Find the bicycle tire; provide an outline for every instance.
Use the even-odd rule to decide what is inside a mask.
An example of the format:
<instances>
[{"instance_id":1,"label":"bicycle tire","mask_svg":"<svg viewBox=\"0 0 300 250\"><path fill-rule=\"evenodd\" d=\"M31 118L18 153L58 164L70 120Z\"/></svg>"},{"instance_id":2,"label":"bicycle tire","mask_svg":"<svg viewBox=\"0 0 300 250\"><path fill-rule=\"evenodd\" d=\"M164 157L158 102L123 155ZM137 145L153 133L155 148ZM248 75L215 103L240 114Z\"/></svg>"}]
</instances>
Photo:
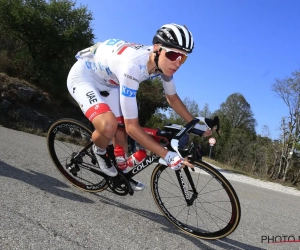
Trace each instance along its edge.
<instances>
[{"instance_id":1,"label":"bicycle tire","mask_svg":"<svg viewBox=\"0 0 300 250\"><path fill-rule=\"evenodd\" d=\"M188 206L182 192L174 170L160 164L156 166L152 174L151 181L151 191L156 204L164 216L174 225L182 231L188 234L198 238L211 240L225 237L232 233L237 227L239 223L241 214L240 202L236 193L232 186L224 176L218 171L207 163L202 162L191 162L194 166L195 172L189 169L195 185L198 195L196 199L191 206ZM193 194L184 170L180 170L186 183L189 197Z\"/></svg>"},{"instance_id":2,"label":"bicycle tire","mask_svg":"<svg viewBox=\"0 0 300 250\"><path fill-rule=\"evenodd\" d=\"M67 168L67 163L68 165L76 154L91 142L91 136L92 132L85 124L73 119L65 118L57 121L52 124L48 131L47 140L47 145L50 156L54 164L60 173L71 183L76 187L82 190L90 192L99 192L105 190L108 186L107 181L101 176L88 169L92 168L98 168L96 161L90 148L82 154L80 156L76 162L71 168Z\"/></svg>"}]
</instances>

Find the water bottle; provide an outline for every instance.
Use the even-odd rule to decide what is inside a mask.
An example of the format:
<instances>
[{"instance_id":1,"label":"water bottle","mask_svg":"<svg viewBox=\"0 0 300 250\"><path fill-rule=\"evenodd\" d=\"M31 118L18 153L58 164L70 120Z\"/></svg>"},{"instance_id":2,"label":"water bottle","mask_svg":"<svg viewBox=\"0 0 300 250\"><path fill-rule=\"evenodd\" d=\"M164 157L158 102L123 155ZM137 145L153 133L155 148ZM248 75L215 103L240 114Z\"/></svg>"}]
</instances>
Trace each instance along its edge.
<instances>
[{"instance_id":1,"label":"water bottle","mask_svg":"<svg viewBox=\"0 0 300 250\"><path fill-rule=\"evenodd\" d=\"M118 167L121 171L124 171L127 167L126 161L125 152L122 146L121 146L117 144L114 149L114 153L116 158L116 162Z\"/></svg>"},{"instance_id":2,"label":"water bottle","mask_svg":"<svg viewBox=\"0 0 300 250\"><path fill-rule=\"evenodd\" d=\"M128 157L127 162L127 166L131 168L132 168L137 165L144 161L147 156L147 154L145 150L144 149L140 149L134 153L130 156Z\"/></svg>"}]
</instances>

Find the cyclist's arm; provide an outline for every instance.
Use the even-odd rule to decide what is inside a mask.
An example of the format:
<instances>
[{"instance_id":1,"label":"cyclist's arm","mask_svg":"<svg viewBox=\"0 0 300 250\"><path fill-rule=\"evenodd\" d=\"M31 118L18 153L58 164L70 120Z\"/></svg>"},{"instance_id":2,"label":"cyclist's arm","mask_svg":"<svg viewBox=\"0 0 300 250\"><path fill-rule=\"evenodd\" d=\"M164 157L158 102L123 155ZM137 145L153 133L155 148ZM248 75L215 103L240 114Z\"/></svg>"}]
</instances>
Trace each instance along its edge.
<instances>
[{"instance_id":1,"label":"cyclist's arm","mask_svg":"<svg viewBox=\"0 0 300 250\"><path fill-rule=\"evenodd\" d=\"M183 118L186 122L190 122L193 118L193 117L187 109L177 94L176 93L172 95L170 95L166 94L166 97L169 104L176 113Z\"/></svg>"},{"instance_id":2,"label":"cyclist's arm","mask_svg":"<svg viewBox=\"0 0 300 250\"><path fill-rule=\"evenodd\" d=\"M154 140L150 135L146 134L144 130L140 127L138 120L138 118L130 119L126 119L125 117L124 121L125 121L126 132L135 140L144 147L152 152L153 152L163 158L167 155L168 151L167 149L166 149L156 142Z\"/></svg>"},{"instance_id":3,"label":"cyclist's arm","mask_svg":"<svg viewBox=\"0 0 300 250\"><path fill-rule=\"evenodd\" d=\"M136 94L139 86L139 82L140 70L138 66L134 65L125 65L125 66L116 70L120 85L120 102L121 108L124 118L125 125L127 134L144 147L160 156L164 158L169 151L163 147L159 144L155 142L151 136L146 134L144 130L140 126L138 120L138 111L136 98Z\"/></svg>"},{"instance_id":4,"label":"cyclist's arm","mask_svg":"<svg viewBox=\"0 0 300 250\"><path fill-rule=\"evenodd\" d=\"M175 85L173 79L173 77L167 77L163 75L161 77L163 84L166 96L167 101L174 111L188 123L189 122L194 118L190 112L187 109L178 95L177 96ZM209 128L203 135L204 137L211 136L212 132ZM196 128L202 131L202 127L201 129L198 123L195 127Z\"/></svg>"},{"instance_id":5,"label":"cyclist's arm","mask_svg":"<svg viewBox=\"0 0 300 250\"><path fill-rule=\"evenodd\" d=\"M156 142L155 142L153 138L144 132L144 131L140 126L138 122L138 121L137 117L136 119L124 119L127 133L140 144L152 152L153 152L163 158L165 158L169 152L169 154L171 153L173 157L176 156L178 157L177 153L173 152L170 152L166 149ZM185 159L181 161L183 165L177 165L176 162L173 168L172 165L168 165L173 169L176 170L180 168L180 166L182 167L187 166L191 168L195 167L190 163L189 163L187 158L185 158Z\"/></svg>"},{"instance_id":6,"label":"cyclist's arm","mask_svg":"<svg viewBox=\"0 0 300 250\"><path fill-rule=\"evenodd\" d=\"M193 117L187 109L177 94L176 91L175 83L174 82L173 77L168 77L162 74L161 77L161 78L166 96L166 98L169 104L176 113L183 118L186 122L190 122L193 118Z\"/></svg>"}]
</instances>

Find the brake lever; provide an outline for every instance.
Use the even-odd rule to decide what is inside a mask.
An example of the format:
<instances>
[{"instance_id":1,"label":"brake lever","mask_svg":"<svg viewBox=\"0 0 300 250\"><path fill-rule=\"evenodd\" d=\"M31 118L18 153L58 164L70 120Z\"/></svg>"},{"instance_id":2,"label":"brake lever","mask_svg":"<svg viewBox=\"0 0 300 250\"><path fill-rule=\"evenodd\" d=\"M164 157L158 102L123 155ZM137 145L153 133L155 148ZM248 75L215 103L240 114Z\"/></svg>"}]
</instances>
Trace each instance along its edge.
<instances>
[{"instance_id":1,"label":"brake lever","mask_svg":"<svg viewBox=\"0 0 300 250\"><path fill-rule=\"evenodd\" d=\"M220 127L219 118L218 116L215 116L214 119L205 118L205 121L206 125L212 130L216 125L216 131L218 135L219 138L220 136L219 131Z\"/></svg>"},{"instance_id":2,"label":"brake lever","mask_svg":"<svg viewBox=\"0 0 300 250\"><path fill-rule=\"evenodd\" d=\"M216 128L216 132L217 132L219 138L220 138L219 129L220 128L219 117L217 116L215 116L213 122L214 126L218 127Z\"/></svg>"}]
</instances>

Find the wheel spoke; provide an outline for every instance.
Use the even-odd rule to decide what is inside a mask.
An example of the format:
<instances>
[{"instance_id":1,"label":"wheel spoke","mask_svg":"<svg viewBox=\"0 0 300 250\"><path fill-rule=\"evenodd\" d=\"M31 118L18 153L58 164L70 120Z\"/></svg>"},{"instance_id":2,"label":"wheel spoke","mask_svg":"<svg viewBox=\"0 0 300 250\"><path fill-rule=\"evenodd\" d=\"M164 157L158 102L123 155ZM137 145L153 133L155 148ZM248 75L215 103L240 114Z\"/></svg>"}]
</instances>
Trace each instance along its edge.
<instances>
[{"instance_id":1,"label":"wheel spoke","mask_svg":"<svg viewBox=\"0 0 300 250\"><path fill-rule=\"evenodd\" d=\"M90 170L92 168L99 168L94 163L95 160L87 148L87 152L81 152L91 141L91 131L83 124L77 121L70 119L63 119L54 123L49 130L47 139L47 143L50 155L55 165L59 171L64 177L78 188L91 192L98 192L104 190L108 186L102 176ZM76 159L72 158L76 155Z\"/></svg>"},{"instance_id":2,"label":"wheel spoke","mask_svg":"<svg viewBox=\"0 0 300 250\"><path fill-rule=\"evenodd\" d=\"M185 173L182 173L186 187L187 193L183 195L180 185L176 177L175 172L164 166L159 164L152 173L152 193L155 200L162 213L166 216L168 220L181 230L200 238L207 239L215 239L227 236L234 231L238 224L240 219L240 206L237 195L230 184L219 172L209 165L205 163L196 163L197 172L190 172L197 193L193 193L191 185ZM193 202L187 204L185 200L188 196L190 200L193 196Z\"/></svg>"}]
</instances>

